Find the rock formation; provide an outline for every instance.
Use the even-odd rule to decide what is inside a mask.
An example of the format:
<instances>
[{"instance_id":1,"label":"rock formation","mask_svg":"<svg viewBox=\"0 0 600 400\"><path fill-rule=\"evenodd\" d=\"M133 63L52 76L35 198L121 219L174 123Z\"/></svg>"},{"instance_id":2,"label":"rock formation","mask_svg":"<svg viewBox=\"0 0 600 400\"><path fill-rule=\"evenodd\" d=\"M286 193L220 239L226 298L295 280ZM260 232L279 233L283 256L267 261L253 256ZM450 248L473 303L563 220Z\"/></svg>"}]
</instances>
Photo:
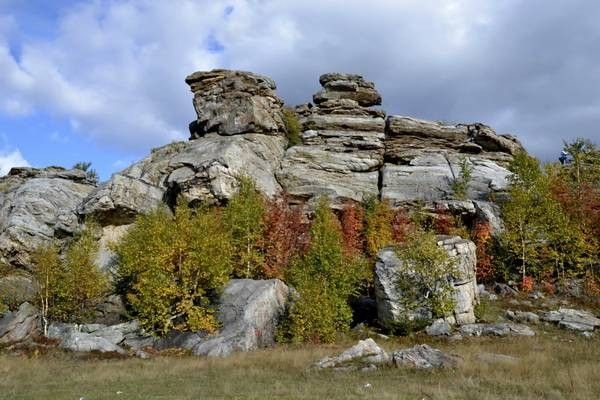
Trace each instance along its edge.
<instances>
[{"instance_id":1,"label":"rock formation","mask_svg":"<svg viewBox=\"0 0 600 400\"><path fill-rule=\"evenodd\" d=\"M79 208L80 215L93 216L104 225L120 225L132 223L137 214L146 212L164 202L172 206L180 194L189 202L216 204L225 201L236 191L238 176L246 175L254 179L259 189L270 197L283 190L275 178L275 173L280 167L286 143L281 112L282 101L274 94L275 84L270 78L246 72L217 70L208 72L197 72L185 79L194 93L194 103L198 116L197 124L202 133L193 137L191 141L173 143L155 150L147 157L113 176L90 195Z\"/></svg>"},{"instance_id":2,"label":"rock formation","mask_svg":"<svg viewBox=\"0 0 600 400\"><path fill-rule=\"evenodd\" d=\"M477 301L477 286L475 277L476 257L476 250L473 242L456 237L438 236L438 246L442 247L456 260L457 276L449 277L453 281L455 305L452 315L448 315L446 319L449 323L466 324L475 322L474 308ZM413 314L404 309L402 299L404 295L398 288L397 280L402 266L402 261L397 258L395 251L391 248L386 248L379 253L375 271L375 292L377 300L378 321L385 327L392 328L398 323L404 320L423 319L431 318L431 310L416 310Z\"/></svg>"},{"instance_id":3,"label":"rock formation","mask_svg":"<svg viewBox=\"0 0 600 400\"><path fill-rule=\"evenodd\" d=\"M303 128L302 145L292 147L287 150L278 177L282 185L293 197L309 201L321 196L328 196L334 205L350 200L360 201L369 196L379 196L378 186L379 170L383 164L385 131L384 111L367 108L381 103L381 99L372 82L368 82L358 75L336 74L324 74L319 80L325 88L314 96L315 106L308 104L296 108Z\"/></svg>"},{"instance_id":4,"label":"rock formation","mask_svg":"<svg viewBox=\"0 0 600 400\"><path fill-rule=\"evenodd\" d=\"M14 267L30 269L30 255L34 249L53 240L61 240L71 236L81 227L76 211L79 204L94 188L94 183L88 180L85 172L77 169L68 170L56 167L42 169L26 168L13 168L6 177L0 178L0 260Z\"/></svg>"}]
</instances>

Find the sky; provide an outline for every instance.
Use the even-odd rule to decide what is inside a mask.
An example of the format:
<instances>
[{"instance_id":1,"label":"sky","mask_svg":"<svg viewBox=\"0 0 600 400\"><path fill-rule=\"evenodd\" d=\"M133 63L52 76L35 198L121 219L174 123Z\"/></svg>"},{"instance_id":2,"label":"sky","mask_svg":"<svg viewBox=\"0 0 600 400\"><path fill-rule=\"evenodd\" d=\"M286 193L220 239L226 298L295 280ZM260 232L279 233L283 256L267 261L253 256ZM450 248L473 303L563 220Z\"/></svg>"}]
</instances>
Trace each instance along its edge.
<instances>
[{"instance_id":1,"label":"sky","mask_svg":"<svg viewBox=\"0 0 600 400\"><path fill-rule=\"evenodd\" d=\"M318 76L331 71L358 73L375 82L387 113L453 123L484 122L500 133L516 134L530 152L544 160L557 159L564 141L584 136L600 144L600 4L598 0L317 0L23 0L0 0L0 176L14 166L71 166L79 161L91 161L103 180L149 153L151 148L188 138L187 125L196 118L185 77L194 71L221 68L248 70L270 76L276 80L279 94L289 106L308 102L319 88Z\"/></svg>"}]
</instances>

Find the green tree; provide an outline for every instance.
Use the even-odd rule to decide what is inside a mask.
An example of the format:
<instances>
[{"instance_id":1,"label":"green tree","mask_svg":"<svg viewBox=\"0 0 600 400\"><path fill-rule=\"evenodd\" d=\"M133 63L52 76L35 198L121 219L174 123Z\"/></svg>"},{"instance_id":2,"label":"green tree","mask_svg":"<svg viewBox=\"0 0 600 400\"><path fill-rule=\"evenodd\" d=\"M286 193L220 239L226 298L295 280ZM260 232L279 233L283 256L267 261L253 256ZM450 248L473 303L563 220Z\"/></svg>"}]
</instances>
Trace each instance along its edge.
<instances>
[{"instance_id":1,"label":"green tree","mask_svg":"<svg viewBox=\"0 0 600 400\"><path fill-rule=\"evenodd\" d=\"M394 213L388 201L382 201L375 198L371 198L366 200L364 204L365 212L365 236L367 251L371 257L375 257L381 249L394 243L394 232L392 226L392 222L394 218Z\"/></svg>"},{"instance_id":2,"label":"green tree","mask_svg":"<svg viewBox=\"0 0 600 400\"><path fill-rule=\"evenodd\" d=\"M97 228L94 224L88 223L86 227L70 244L65 253L64 259L60 259L58 247L54 244L42 246L35 250L32 256L32 260L35 267L34 273L37 284L39 305L45 334L50 320L55 320L65 322L86 322L92 315L96 306L108 292L110 287L108 277L93 263L98 250L98 244L94 233Z\"/></svg>"},{"instance_id":3,"label":"green tree","mask_svg":"<svg viewBox=\"0 0 600 400\"><path fill-rule=\"evenodd\" d=\"M449 315L455 307L454 292L452 278L457 276L456 262L443 247L438 246L435 234L427 231L417 230L408 240L396 249L396 253L401 263L397 276L397 285L402 295L402 307L409 312L414 312L423 308L431 311L434 317L443 317Z\"/></svg>"},{"instance_id":4,"label":"green tree","mask_svg":"<svg viewBox=\"0 0 600 400\"><path fill-rule=\"evenodd\" d=\"M85 172L86 174L87 179L95 183L98 183L99 179L99 177L95 169L91 168L92 164L91 162L77 162L73 167L73 169L78 169Z\"/></svg>"},{"instance_id":5,"label":"green tree","mask_svg":"<svg viewBox=\"0 0 600 400\"><path fill-rule=\"evenodd\" d=\"M263 263L262 240L264 235L266 207L265 198L257 189L255 183L249 177L241 176L238 180L239 188L237 192L229 201L224 211L224 222L230 234L234 250L234 260L235 264L234 275L241 278L253 278L259 275L260 268Z\"/></svg>"},{"instance_id":6,"label":"green tree","mask_svg":"<svg viewBox=\"0 0 600 400\"><path fill-rule=\"evenodd\" d=\"M44 335L47 336L49 323L50 310L54 303L55 297L62 273L62 267L58 247L54 244L38 247L32 255L32 261L35 266L34 275L37 285L38 303L41 313L42 323Z\"/></svg>"},{"instance_id":7,"label":"green tree","mask_svg":"<svg viewBox=\"0 0 600 400\"><path fill-rule=\"evenodd\" d=\"M145 328L160 334L166 333L171 330L213 331L217 326L213 305L219 290L226 284L233 270L231 239L223 225L220 213L214 209L202 209L192 210L181 199L176 208L174 215L166 208L159 208L149 214L138 217L135 224L116 248L120 261L118 273L122 289L126 294L129 303Z\"/></svg>"},{"instance_id":8,"label":"green tree","mask_svg":"<svg viewBox=\"0 0 600 400\"><path fill-rule=\"evenodd\" d=\"M461 157L459 161L459 173L457 177L455 177L451 183L451 188L453 193L453 197L458 200L466 200L468 196L468 188L470 183L472 179L473 167L469 160L465 157Z\"/></svg>"},{"instance_id":9,"label":"green tree","mask_svg":"<svg viewBox=\"0 0 600 400\"><path fill-rule=\"evenodd\" d=\"M309 341L316 342L333 342L338 332L346 331L349 327L352 315L348 302L349 297L358 291L360 281L366 276L367 268L364 262L359 258L344 256L342 236L338 220L330 209L327 200L321 199L317 207L310 231L311 243L307 252L293 263L288 272L287 280L298 292L300 297L292 306L289 314L288 333L292 341L299 342Z\"/></svg>"},{"instance_id":10,"label":"green tree","mask_svg":"<svg viewBox=\"0 0 600 400\"><path fill-rule=\"evenodd\" d=\"M286 136L288 140L288 147L296 146L302 143L301 136L302 126L298 119L297 114L293 111L295 110L285 107L282 112L283 118L286 130Z\"/></svg>"}]
</instances>

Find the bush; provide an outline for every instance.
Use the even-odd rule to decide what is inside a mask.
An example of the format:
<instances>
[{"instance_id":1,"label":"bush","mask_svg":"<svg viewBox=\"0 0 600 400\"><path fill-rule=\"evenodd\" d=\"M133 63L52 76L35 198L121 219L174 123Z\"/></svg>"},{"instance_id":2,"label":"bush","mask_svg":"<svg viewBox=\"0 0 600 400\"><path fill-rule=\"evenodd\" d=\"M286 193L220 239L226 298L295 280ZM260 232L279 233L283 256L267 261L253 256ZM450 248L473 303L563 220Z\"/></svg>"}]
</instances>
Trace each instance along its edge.
<instances>
[{"instance_id":1,"label":"bush","mask_svg":"<svg viewBox=\"0 0 600 400\"><path fill-rule=\"evenodd\" d=\"M134 225L116 248L120 261L118 272L119 278L126 293L128 302L146 329L162 334L171 330L214 331L217 326L212 305L220 289L225 285L233 271L231 239L222 222L220 214L215 210L204 209L192 210L181 200L176 208L174 215L167 208L160 208L146 215L140 216Z\"/></svg>"},{"instance_id":2,"label":"bush","mask_svg":"<svg viewBox=\"0 0 600 400\"><path fill-rule=\"evenodd\" d=\"M367 253L374 258L381 249L394 243L394 233L392 229L392 220L395 214L387 201L381 201L374 198L366 201L365 206L365 233Z\"/></svg>"},{"instance_id":3,"label":"bush","mask_svg":"<svg viewBox=\"0 0 600 400\"><path fill-rule=\"evenodd\" d=\"M434 317L442 317L448 315L455 307L454 294L454 289L451 278L457 274L455 262L443 248L437 245L436 236L430 232L418 231L396 250L397 255L401 262L401 269L398 274L397 286L402 293L403 308L411 313L423 308L430 310Z\"/></svg>"},{"instance_id":4,"label":"bush","mask_svg":"<svg viewBox=\"0 0 600 400\"><path fill-rule=\"evenodd\" d=\"M296 146L302 143L301 136L302 127L295 112L291 109L287 107L283 109L282 113L286 131L286 136L288 140L288 147Z\"/></svg>"},{"instance_id":5,"label":"bush","mask_svg":"<svg viewBox=\"0 0 600 400\"><path fill-rule=\"evenodd\" d=\"M67 248L64 259L60 260L58 247L53 244L38 248L33 254L32 259L35 269L35 278L38 285L39 306L42 312L42 317L46 326L49 320L54 320L79 323L88 321L93 315L95 308L108 292L110 287L108 277L94 265L94 259L98 251L98 243L95 237L96 225L89 223L86 227Z\"/></svg>"},{"instance_id":6,"label":"bush","mask_svg":"<svg viewBox=\"0 0 600 400\"><path fill-rule=\"evenodd\" d=\"M360 258L344 256L342 237L338 220L331 210L326 200L321 199L316 210L315 217L310 230L311 243L307 252L293 263L288 273L288 281L298 292L300 297L291 307L287 324L287 339L296 342L334 342L337 333L347 331L352 318L352 313L348 303L349 297L358 291L360 281L367 272L366 264Z\"/></svg>"},{"instance_id":7,"label":"bush","mask_svg":"<svg viewBox=\"0 0 600 400\"><path fill-rule=\"evenodd\" d=\"M267 206L264 224L264 234L262 242L262 250L264 254L262 269L262 276L269 279L274 278L283 279L287 269L293 257L305 251L307 246L308 236L307 228L303 221L302 211L300 207L293 209L288 205L288 198L284 194L283 196L267 202Z\"/></svg>"},{"instance_id":8,"label":"bush","mask_svg":"<svg viewBox=\"0 0 600 400\"><path fill-rule=\"evenodd\" d=\"M260 267L264 264L264 259L261 245L265 230L265 219L266 209L265 198L257 189L255 184L249 177L241 176L238 180L239 187L238 191L230 200L224 211L223 220L230 235L233 246L234 264L234 276L241 278L253 278L258 277Z\"/></svg>"},{"instance_id":9,"label":"bush","mask_svg":"<svg viewBox=\"0 0 600 400\"><path fill-rule=\"evenodd\" d=\"M451 184L451 188L453 193L453 197L458 200L466 200L468 196L468 188L472 178L473 167L469 161L466 157L462 157L459 161L459 176L454 178Z\"/></svg>"}]
</instances>

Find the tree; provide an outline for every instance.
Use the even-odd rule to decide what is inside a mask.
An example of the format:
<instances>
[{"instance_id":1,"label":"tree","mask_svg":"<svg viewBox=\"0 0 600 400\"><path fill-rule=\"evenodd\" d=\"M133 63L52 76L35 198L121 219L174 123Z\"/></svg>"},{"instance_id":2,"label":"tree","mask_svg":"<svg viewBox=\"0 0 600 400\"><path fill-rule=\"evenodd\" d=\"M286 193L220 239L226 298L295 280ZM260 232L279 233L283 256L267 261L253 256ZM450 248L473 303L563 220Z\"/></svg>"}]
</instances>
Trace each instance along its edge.
<instances>
[{"instance_id":1,"label":"tree","mask_svg":"<svg viewBox=\"0 0 600 400\"><path fill-rule=\"evenodd\" d=\"M53 305L55 295L61 275L61 262L58 249L54 243L49 245L43 246L36 249L32 255L32 261L35 266L34 275L37 286L38 300L41 314L44 336L48 336L48 331L50 310Z\"/></svg>"},{"instance_id":2,"label":"tree","mask_svg":"<svg viewBox=\"0 0 600 400\"><path fill-rule=\"evenodd\" d=\"M261 242L265 229L265 216L266 210L264 197L257 189L255 184L249 177L241 176L238 180L239 188L236 194L232 196L224 211L223 221L230 233L234 251L235 268L234 273L236 277L251 278L258 276L259 269L264 263L263 254L261 250Z\"/></svg>"},{"instance_id":3,"label":"tree","mask_svg":"<svg viewBox=\"0 0 600 400\"><path fill-rule=\"evenodd\" d=\"M435 233L417 230L411 237L396 249L396 254L401 262L396 283L402 295L402 307L410 313L424 308L431 311L434 317L443 317L451 313L455 305L452 278L457 275L456 264L455 260L451 258L445 249L438 246Z\"/></svg>"},{"instance_id":4,"label":"tree","mask_svg":"<svg viewBox=\"0 0 600 400\"><path fill-rule=\"evenodd\" d=\"M221 215L217 210L202 208L193 211L180 199L173 215L166 207L157 209L149 214L140 216L116 249L120 262L118 270L118 276L129 303L146 329L162 334L171 330L214 331L217 326L213 306L219 291L228 281L233 270L231 238L223 225Z\"/></svg>"},{"instance_id":5,"label":"tree","mask_svg":"<svg viewBox=\"0 0 600 400\"><path fill-rule=\"evenodd\" d=\"M82 171L86 172L86 178L92 182L97 183L99 180L98 174L97 174L96 170L91 168L92 164L91 162L77 162L73 167L73 169L78 169Z\"/></svg>"},{"instance_id":6,"label":"tree","mask_svg":"<svg viewBox=\"0 0 600 400\"><path fill-rule=\"evenodd\" d=\"M79 323L87 321L93 314L96 306L108 292L110 287L108 277L95 266L94 259L98 250L98 246L95 234L96 225L89 223L68 246L63 260L60 259L58 247L54 244L40 247L35 250L32 256L32 260L35 267L34 273L38 288L38 298L45 335L50 320Z\"/></svg>"},{"instance_id":7,"label":"tree","mask_svg":"<svg viewBox=\"0 0 600 400\"><path fill-rule=\"evenodd\" d=\"M301 207L291 208L287 197L285 194L275 199L267 201L264 228L264 234L262 242L262 252L264 253L262 269L262 275L267 278L274 278L283 279L287 269L293 257L305 251L308 244L308 234L306 226L303 221L302 211Z\"/></svg>"},{"instance_id":8,"label":"tree","mask_svg":"<svg viewBox=\"0 0 600 400\"><path fill-rule=\"evenodd\" d=\"M459 161L459 173L458 177L454 177L453 181L451 183L451 188L453 193L453 197L458 200L463 200L467 199L468 195L468 188L472 178L473 167L470 162L466 157L461 157Z\"/></svg>"},{"instance_id":9,"label":"tree","mask_svg":"<svg viewBox=\"0 0 600 400\"><path fill-rule=\"evenodd\" d=\"M298 119L297 115L294 110L286 107L282 110L283 119L286 130L286 136L288 140L288 147L296 146L302 143L301 134L302 126Z\"/></svg>"},{"instance_id":10,"label":"tree","mask_svg":"<svg viewBox=\"0 0 600 400\"><path fill-rule=\"evenodd\" d=\"M54 309L50 314L57 320L72 322L80 322L88 320L92 315L96 306L108 292L110 287L108 277L96 266L94 261L98 251L98 242L95 234L100 227L89 221L84 228L67 248L55 294Z\"/></svg>"},{"instance_id":11,"label":"tree","mask_svg":"<svg viewBox=\"0 0 600 400\"><path fill-rule=\"evenodd\" d=\"M336 216L330 209L326 199L320 199L310 231L311 242L308 251L295 261L288 272L287 280L299 292L299 298L292 306L289 313L288 334L292 341L332 342L338 332L347 331L353 315L348 304L349 297L357 292L360 281L367 272L365 266L359 260L344 255L341 229Z\"/></svg>"},{"instance_id":12,"label":"tree","mask_svg":"<svg viewBox=\"0 0 600 400\"><path fill-rule=\"evenodd\" d=\"M364 250L364 239L363 235L364 229L364 210L357 204L353 202L347 202L342 209L340 215L340 219L344 249L347 255L356 255L361 254Z\"/></svg>"},{"instance_id":13,"label":"tree","mask_svg":"<svg viewBox=\"0 0 600 400\"><path fill-rule=\"evenodd\" d=\"M367 253L374 258L381 249L394 243L394 233L391 225L394 213L387 201L381 201L375 198L366 200L365 205L365 234Z\"/></svg>"}]
</instances>

